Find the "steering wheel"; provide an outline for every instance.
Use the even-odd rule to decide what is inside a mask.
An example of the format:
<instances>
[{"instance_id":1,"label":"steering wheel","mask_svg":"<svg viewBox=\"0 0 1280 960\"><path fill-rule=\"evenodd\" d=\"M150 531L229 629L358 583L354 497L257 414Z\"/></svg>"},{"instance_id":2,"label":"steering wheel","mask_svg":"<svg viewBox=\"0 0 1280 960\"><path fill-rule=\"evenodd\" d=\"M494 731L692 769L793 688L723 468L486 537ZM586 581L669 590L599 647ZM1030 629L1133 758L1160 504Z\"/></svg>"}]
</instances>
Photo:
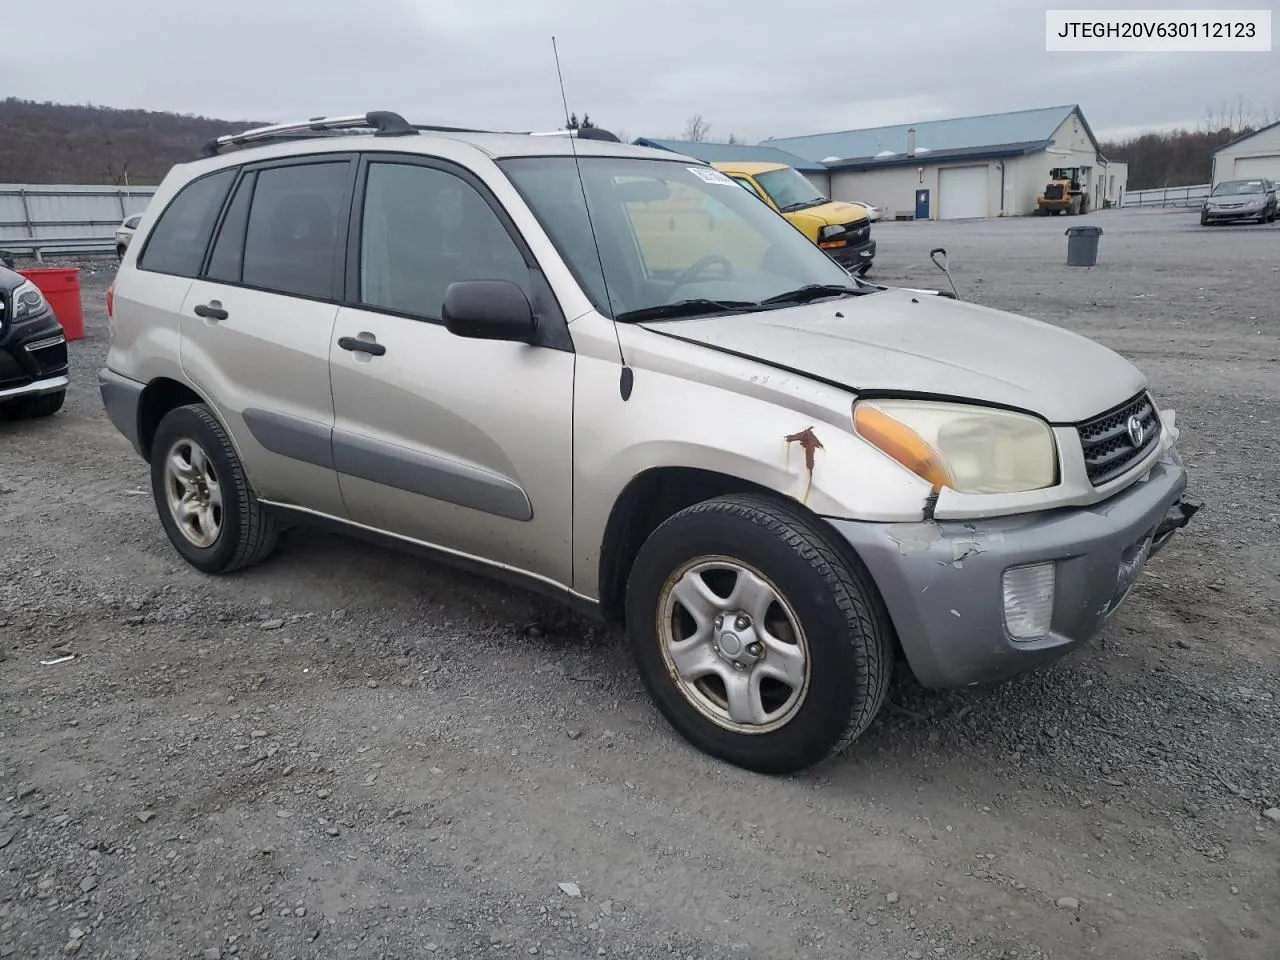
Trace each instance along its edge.
<instances>
[{"instance_id":1,"label":"steering wheel","mask_svg":"<svg viewBox=\"0 0 1280 960\"><path fill-rule=\"evenodd\" d=\"M735 275L733 264L725 257L717 254L710 254L699 259L683 272L672 285L671 294L681 287L696 278L708 268L717 265L722 267L724 271L723 279L728 280L732 279Z\"/></svg>"}]
</instances>

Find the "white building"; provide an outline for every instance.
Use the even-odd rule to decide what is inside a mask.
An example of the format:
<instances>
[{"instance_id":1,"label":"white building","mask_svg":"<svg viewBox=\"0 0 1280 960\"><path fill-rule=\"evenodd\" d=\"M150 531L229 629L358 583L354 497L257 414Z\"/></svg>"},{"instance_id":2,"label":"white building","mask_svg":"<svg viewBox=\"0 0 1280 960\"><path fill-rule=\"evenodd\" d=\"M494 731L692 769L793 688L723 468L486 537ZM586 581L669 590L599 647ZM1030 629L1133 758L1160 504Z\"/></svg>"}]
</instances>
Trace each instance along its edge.
<instances>
[{"instance_id":1,"label":"white building","mask_svg":"<svg viewBox=\"0 0 1280 960\"><path fill-rule=\"evenodd\" d=\"M1091 209L1118 204L1127 186L1127 166L1107 161L1078 105L1069 105L1016 112L768 140L761 143L824 165L830 172L830 197L839 200L867 202L886 210L886 218L953 219L1024 215L1033 213L1054 167L1080 167Z\"/></svg>"},{"instance_id":2,"label":"white building","mask_svg":"<svg viewBox=\"0 0 1280 960\"><path fill-rule=\"evenodd\" d=\"M1280 121L1228 143L1214 152L1212 181L1215 186L1221 181L1242 179L1265 178L1280 182Z\"/></svg>"}]
</instances>

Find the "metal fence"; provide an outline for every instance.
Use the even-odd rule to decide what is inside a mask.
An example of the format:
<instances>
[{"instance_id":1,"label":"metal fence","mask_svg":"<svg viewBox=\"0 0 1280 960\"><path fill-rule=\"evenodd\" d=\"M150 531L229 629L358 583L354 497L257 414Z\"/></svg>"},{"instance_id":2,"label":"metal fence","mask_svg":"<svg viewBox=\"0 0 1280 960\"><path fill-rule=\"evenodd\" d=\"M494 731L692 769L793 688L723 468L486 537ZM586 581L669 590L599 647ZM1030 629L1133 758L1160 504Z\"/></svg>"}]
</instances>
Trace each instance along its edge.
<instances>
[{"instance_id":1,"label":"metal fence","mask_svg":"<svg viewBox=\"0 0 1280 960\"><path fill-rule=\"evenodd\" d=\"M1208 196L1212 187L1211 183L1186 186L1147 189L1129 191L1124 195L1122 207L1195 207L1200 205L1204 198Z\"/></svg>"},{"instance_id":2,"label":"metal fence","mask_svg":"<svg viewBox=\"0 0 1280 960\"><path fill-rule=\"evenodd\" d=\"M33 255L39 260L46 254L114 251L114 231L126 217L143 212L155 191L156 187L122 187L107 185L48 185L0 184L0 252L17 255Z\"/></svg>"}]
</instances>

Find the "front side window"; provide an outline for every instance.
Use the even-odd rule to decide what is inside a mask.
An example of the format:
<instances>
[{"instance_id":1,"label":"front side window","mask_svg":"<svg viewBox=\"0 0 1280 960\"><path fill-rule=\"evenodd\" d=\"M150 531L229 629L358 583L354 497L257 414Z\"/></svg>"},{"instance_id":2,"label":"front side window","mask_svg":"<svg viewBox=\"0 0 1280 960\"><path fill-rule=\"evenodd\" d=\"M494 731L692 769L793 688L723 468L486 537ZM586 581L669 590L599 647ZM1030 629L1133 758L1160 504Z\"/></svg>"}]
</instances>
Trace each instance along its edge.
<instances>
[{"instance_id":1,"label":"front side window","mask_svg":"<svg viewBox=\"0 0 1280 960\"><path fill-rule=\"evenodd\" d=\"M741 184L744 188L763 200L765 199L761 194L754 183L750 178L736 175L732 175L734 180Z\"/></svg>"},{"instance_id":2,"label":"front side window","mask_svg":"<svg viewBox=\"0 0 1280 960\"><path fill-rule=\"evenodd\" d=\"M210 237L227 192L236 175L234 167L195 180L179 191L165 209L148 237L138 265L139 269L194 279L199 272Z\"/></svg>"},{"instance_id":3,"label":"front side window","mask_svg":"<svg viewBox=\"0 0 1280 960\"><path fill-rule=\"evenodd\" d=\"M322 299L334 297L336 256L350 171L350 161L295 164L258 170L244 235L242 277L243 284L279 293Z\"/></svg>"},{"instance_id":4,"label":"front side window","mask_svg":"<svg viewBox=\"0 0 1280 960\"><path fill-rule=\"evenodd\" d=\"M562 258L600 311L617 319L678 303L695 309L699 300L750 306L809 286L858 287L855 280L781 216L720 171L676 161L630 158L581 157L581 184L572 157L526 157L498 161L554 242Z\"/></svg>"},{"instance_id":5,"label":"front side window","mask_svg":"<svg viewBox=\"0 0 1280 960\"><path fill-rule=\"evenodd\" d=\"M468 280L509 280L529 293L529 271L522 254L493 209L473 186L453 173L413 163L373 162L368 167L361 224L359 301L362 305L437 321L448 284Z\"/></svg>"},{"instance_id":6,"label":"front side window","mask_svg":"<svg viewBox=\"0 0 1280 960\"><path fill-rule=\"evenodd\" d=\"M798 171L791 167L787 167L754 175L757 182L783 213L790 212L826 203L827 199Z\"/></svg>"}]
</instances>

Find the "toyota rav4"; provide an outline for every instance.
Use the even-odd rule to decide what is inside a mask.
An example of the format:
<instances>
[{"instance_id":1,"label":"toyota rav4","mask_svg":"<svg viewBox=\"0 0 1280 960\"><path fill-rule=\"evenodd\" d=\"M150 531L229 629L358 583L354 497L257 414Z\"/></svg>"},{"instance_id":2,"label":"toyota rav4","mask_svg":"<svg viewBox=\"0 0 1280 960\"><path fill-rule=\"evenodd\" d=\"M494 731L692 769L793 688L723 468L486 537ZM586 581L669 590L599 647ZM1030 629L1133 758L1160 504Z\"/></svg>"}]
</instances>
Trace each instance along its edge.
<instances>
[{"instance_id":1,"label":"toyota rav4","mask_svg":"<svg viewBox=\"0 0 1280 960\"><path fill-rule=\"evenodd\" d=\"M1097 635L1148 562L1192 516L1173 412L1159 408L1142 373L1114 352L1058 327L921 291L884 288L853 278L775 212L714 167L667 152L626 145L603 131L556 137L415 126L393 113L273 126L226 137L168 174L143 216L113 286L110 350L99 383L107 414L149 464L158 517L175 549L200 571L223 574L266 559L284 525L312 519L522 583L626 628L639 672L662 714L689 742L720 759L760 772L795 772L838 752L862 733L881 707L895 663L935 689L995 681L1046 664Z\"/></svg>"}]
</instances>

